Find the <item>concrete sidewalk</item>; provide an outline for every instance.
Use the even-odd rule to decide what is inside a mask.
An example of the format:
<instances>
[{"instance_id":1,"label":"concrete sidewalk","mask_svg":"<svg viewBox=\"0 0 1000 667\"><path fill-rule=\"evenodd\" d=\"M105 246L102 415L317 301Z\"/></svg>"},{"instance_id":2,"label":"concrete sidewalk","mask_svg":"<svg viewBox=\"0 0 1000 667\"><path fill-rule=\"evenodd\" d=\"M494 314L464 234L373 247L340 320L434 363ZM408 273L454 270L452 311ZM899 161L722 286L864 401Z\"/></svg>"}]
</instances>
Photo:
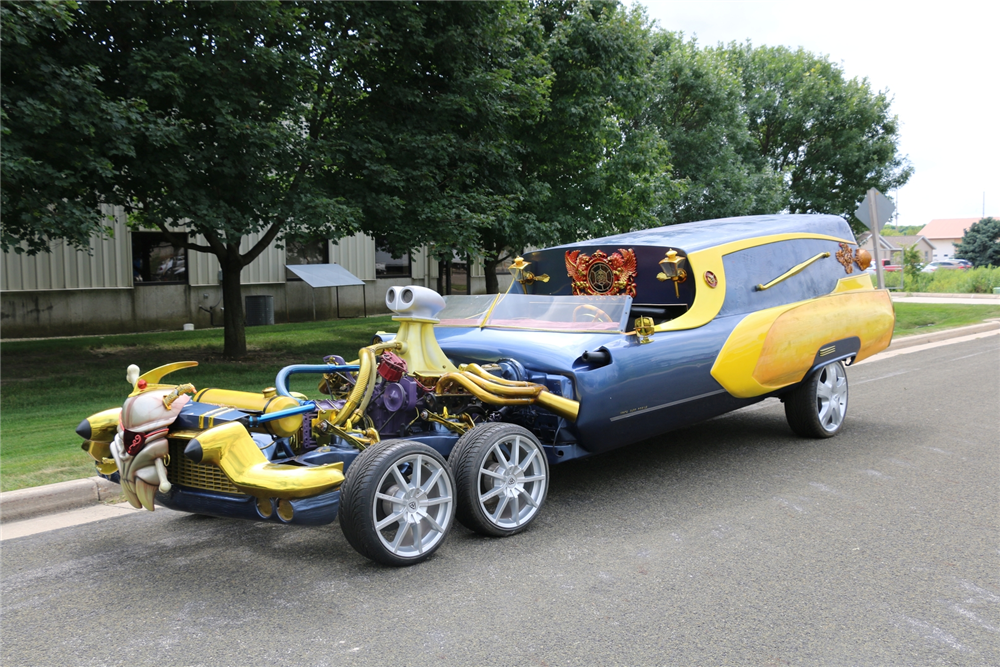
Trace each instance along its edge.
<instances>
[{"instance_id":1,"label":"concrete sidewalk","mask_svg":"<svg viewBox=\"0 0 1000 667\"><path fill-rule=\"evenodd\" d=\"M8 523L76 509L114 500L122 494L119 485L98 476L48 485L0 493L0 523ZM1000 320L992 320L979 324L893 339L887 351L893 351L970 335L1000 329Z\"/></svg>"},{"instance_id":2,"label":"concrete sidewalk","mask_svg":"<svg viewBox=\"0 0 1000 667\"><path fill-rule=\"evenodd\" d=\"M891 299L895 303L953 304L976 305L1000 305L1000 294L972 294L934 293L890 292Z\"/></svg>"}]
</instances>

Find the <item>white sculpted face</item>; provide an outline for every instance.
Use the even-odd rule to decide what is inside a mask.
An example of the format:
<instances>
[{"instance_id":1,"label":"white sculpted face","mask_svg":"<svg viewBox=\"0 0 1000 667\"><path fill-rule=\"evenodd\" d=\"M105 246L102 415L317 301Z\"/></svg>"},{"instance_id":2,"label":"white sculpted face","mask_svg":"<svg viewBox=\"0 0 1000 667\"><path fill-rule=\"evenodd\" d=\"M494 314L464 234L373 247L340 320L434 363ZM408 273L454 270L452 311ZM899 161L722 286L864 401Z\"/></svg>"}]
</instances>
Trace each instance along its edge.
<instances>
[{"instance_id":1,"label":"white sculpted face","mask_svg":"<svg viewBox=\"0 0 1000 667\"><path fill-rule=\"evenodd\" d=\"M131 505L154 511L153 500L157 489L166 494L170 489L164 458L168 455L167 429L179 416L182 407L190 400L190 396L180 394L190 384L180 387L151 389L127 399L124 403L118 432L111 446L111 451L119 470L122 489Z\"/></svg>"}]
</instances>

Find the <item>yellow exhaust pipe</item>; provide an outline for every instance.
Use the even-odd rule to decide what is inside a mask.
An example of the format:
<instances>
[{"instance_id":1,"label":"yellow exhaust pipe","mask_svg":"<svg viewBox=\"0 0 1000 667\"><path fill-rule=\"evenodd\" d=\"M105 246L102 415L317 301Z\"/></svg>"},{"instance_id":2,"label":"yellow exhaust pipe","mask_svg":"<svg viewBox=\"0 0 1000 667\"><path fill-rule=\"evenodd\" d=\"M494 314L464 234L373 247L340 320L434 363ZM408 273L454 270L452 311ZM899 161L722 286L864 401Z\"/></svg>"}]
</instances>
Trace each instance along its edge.
<instances>
[{"instance_id":1,"label":"yellow exhaust pipe","mask_svg":"<svg viewBox=\"0 0 1000 667\"><path fill-rule=\"evenodd\" d=\"M189 441L183 453L186 457L198 464L212 464L218 467L241 492L258 497L272 497L282 499L293 499L311 497L338 487L344 482L343 466L341 462L320 466L303 466L269 463L243 424L233 422L207 430Z\"/></svg>"}]
</instances>

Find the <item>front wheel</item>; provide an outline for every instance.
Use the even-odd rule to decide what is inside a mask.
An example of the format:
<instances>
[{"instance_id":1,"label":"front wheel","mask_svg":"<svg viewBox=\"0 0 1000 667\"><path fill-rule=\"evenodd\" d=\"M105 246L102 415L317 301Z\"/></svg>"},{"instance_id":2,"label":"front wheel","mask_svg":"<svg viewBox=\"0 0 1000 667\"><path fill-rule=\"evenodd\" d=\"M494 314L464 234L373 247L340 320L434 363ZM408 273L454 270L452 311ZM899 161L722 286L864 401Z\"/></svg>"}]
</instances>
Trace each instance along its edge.
<instances>
[{"instance_id":1,"label":"front wheel","mask_svg":"<svg viewBox=\"0 0 1000 667\"><path fill-rule=\"evenodd\" d=\"M848 401L848 383L846 373L842 362L836 362L823 367L815 372L785 398L784 402L786 418L789 425L796 434L803 437L820 438L832 437L840 431L846 416Z\"/></svg>"},{"instance_id":2,"label":"front wheel","mask_svg":"<svg viewBox=\"0 0 1000 667\"><path fill-rule=\"evenodd\" d=\"M441 546L451 526L455 511L453 475L443 457L430 447L420 443L403 440L389 440L370 447L360 454L348 469L341 491L339 518L342 530L349 543L363 556L387 565L404 566L422 562Z\"/></svg>"},{"instance_id":3,"label":"front wheel","mask_svg":"<svg viewBox=\"0 0 1000 667\"><path fill-rule=\"evenodd\" d=\"M481 534L491 536L508 536L524 530L537 516L545 500L548 487L548 462L542 446L531 432L517 425L502 423L480 424L465 434L456 445L449 460L456 477L457 519L466 527Z\"/></svg>"}]
</instances>

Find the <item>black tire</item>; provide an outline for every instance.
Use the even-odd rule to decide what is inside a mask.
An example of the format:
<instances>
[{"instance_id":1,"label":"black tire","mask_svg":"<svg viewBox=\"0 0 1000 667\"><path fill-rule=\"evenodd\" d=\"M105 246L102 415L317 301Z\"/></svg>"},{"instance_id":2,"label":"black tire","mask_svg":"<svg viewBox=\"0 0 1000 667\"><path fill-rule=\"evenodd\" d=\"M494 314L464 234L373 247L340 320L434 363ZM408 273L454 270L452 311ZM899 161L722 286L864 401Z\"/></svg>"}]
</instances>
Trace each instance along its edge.
<instances>
[{"instance_id":1,"label":"black tire","mask_svg":"<svg viewBox=\"0 0 1000 667\"><path fill-rule=\"evenodd\" d=\"M802 437L815 438L828 438L837 434L841 429L846 418L848 403L848 386L846 373L842 362L834 362L815 371L785 397L784 403L786 418L793 432Z\"/></svg>"},{"instance_id":2,"label":"black tire","mask_svg":"<svg viewBox=\"0 0 1000 667\"><path fill-rule=\"evenodd\" d=\"M380 563L393 566L408 566L424 561L440 547L451 527L455 513L454 478L446 460L428 445L406 440L389 440L377 444L363 451L348 468L341 490L339 519L342 530L349 543L363 556Z\"/></svg>"},{"instance_id":3,"label":"black tire","mask_svg":"<svg viewBox=\"0 0 1000 667\"><path fill-rule=\"evenodd\" d=\"M512 535L522 531L538 516L546 498L548 486L549 466L545 452L538 440L531 432L517 425L502 423L490 423L477 426L462 436L451 453L449 460L456 478L457 520L466 527L483 535L500 537Z\"/></svg>"}]
</instances>

